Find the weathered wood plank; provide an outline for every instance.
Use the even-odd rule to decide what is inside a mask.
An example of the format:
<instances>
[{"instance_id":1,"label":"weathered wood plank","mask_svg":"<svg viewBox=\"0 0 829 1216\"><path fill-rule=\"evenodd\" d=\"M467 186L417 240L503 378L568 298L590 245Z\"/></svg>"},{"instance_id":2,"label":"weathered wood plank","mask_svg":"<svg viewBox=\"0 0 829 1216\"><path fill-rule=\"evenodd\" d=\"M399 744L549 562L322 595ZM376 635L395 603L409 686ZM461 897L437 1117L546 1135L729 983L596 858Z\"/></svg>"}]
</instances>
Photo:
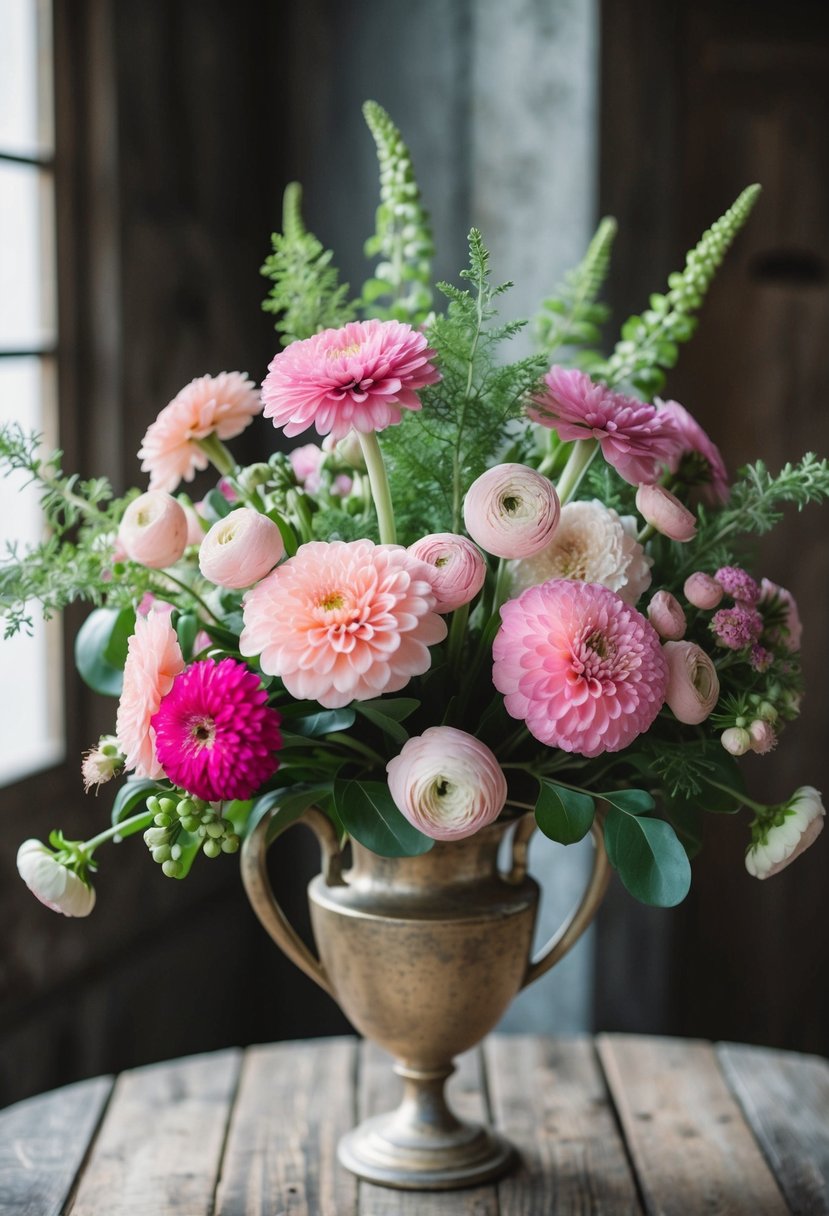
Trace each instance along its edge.
<instances>
[{"instance_id":1,"label":"weathered wood plank","mask_svg":"<svg viewBox=\"0 0 829 1216\"><path fill-rule=\"evenodd\" d=\"M419 1193L392 1190L361 1181L359 1195L359 1216L424 1216L428 1212L429 1216L498 1216L499 1209L495 1187L490 1185L459 1191ZM394 1075L392 1057L365 1040L361 1045L358 1079L358 1111L360 1119L391 1110L400 1102L403 1083ZM482 1059L479 1051L473 1049L456 1060L457 1070L446 1086L448 1101L459 1118L488 1123L490 1119L484 1096L485 1090Z\"/></svg>"},{"instance_id":2,"label":"weathered wood plank","mask_svg":"<svg viewBox=\"0 0 829 1216\"><path fill-rule=\"evenodd\" d=\"M601 1035L595 1041L638 1177L647 1212L668 1216L781 1216L789 1210L766 1162L720 1072L712 1046L704 1042L619 1035Z\"/></svg>"},{"instance_id":3,"label":"weathered wood plank","mask_svg":"<svg viewBox=\"0 0 829 1216\"><path fill-rule=\"evenodd\" d=\"M719 1044L716 1050L723 1072L767 1158L792 1211L797 1216L827 1216L829 1212L829 1063L822 1058L737 1044Z\"/></svg>"},{"instance_id":4,"label":"weathered wood plank","mask_svg":"<svg viewBox=\"0 0 829 1216\"><path fill-rule=\"evenodd\" d=\"M496 1124L514 1143L522 1156L522 1169L499 1182L500 1216L531 1216L543 1212L554 1212L559 1216L612 1213L616 1216L636 1216L641 1210L635 1185L592 1043L588 1038L550 1039L532 1035L490 1038L485 1045L490 1096Z\"/></svg>"},{"instance_id":5,"label":"weathered wood plank","mask_svg":"<svg viewBox=\"0 0 829 1216\"><path fill-rule=\"evenodd\" d=\"M108 1109L70 1210L72 1216L155 1216L163 1212L182 1216L203 1216L211 1209L228 1119L239 1071L241 1051L229 1050L146 1067L123 1073L116 1083Z\"/></svg>"},{"instance_id":6,"label":"weathered wood plank","mask_svg":"<svg viewBox=\"0 0 829 1216\"><path fill-rule=\"evenodd\" d=\"M354 1124L354 1081L357 1049L354 1039L337 1038L254 1047L246 1052L217 1195L216 1216L352 1216L356 1211L357 1181L336 1163L336 1147L339 1137Z\"/></svg>"},{"instance_id":7,"label":"weathered wood plank","mask_svg":"<svg viewBox=\"0 0 829 1216\"><path fill-rule=\"evenodd\" d=\"M102 1077L79 1083L27 1100L0 1112L0 1211L6 1216L59 1216L80 1169L114 1084L112 1077Z\"/></svg>"}]
</instances>

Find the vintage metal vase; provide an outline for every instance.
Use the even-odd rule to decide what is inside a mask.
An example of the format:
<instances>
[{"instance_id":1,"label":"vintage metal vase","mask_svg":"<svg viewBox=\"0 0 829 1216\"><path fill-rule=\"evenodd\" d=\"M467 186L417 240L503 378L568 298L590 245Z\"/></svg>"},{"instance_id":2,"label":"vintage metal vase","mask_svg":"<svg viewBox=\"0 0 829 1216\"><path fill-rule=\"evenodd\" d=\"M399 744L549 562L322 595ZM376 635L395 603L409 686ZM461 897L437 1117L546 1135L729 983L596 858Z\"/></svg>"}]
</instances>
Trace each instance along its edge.
<instances>
[{"instance_id":1,"label":"vintage metal vase","mask_svg":"<svg viewBox=\"0 0 829 1216\"><path fill-rule=\"evenodd\" d=\"M257 916L284 953L336 1000L357 1030L396 1057L395 1071L404 1079L404 1097L398 1110L367 1120L340 1140L339 1161L357 1175L383 1185L406 1189L447 1189L474 1185L506 1173L516 1159L512 1145L488 1129L458 1120L446 1104L443 1086L453 1070L452 1058L478 1043L496 1024L516 994L560 960L590 924L605 892L609 872L600 823L594 824L594 864L581 904L535 959L530 958L539 894L538 885L526 872L528 842L535 826L532 813L510 822L499 822L462 841L436 844L427 854L406 858L383 858L352 841L352 865L344 872L338 837L328 817L312 808L299 819L314 830L322 850L322 872L309 884L308 895L319 960L303 943L285 917L271 889L266 868L266 851L279 833L266 815L245 842L241 859L244 884ZM497 865L501 840L511 831L511 867L504 873Z\"/></svg>"}]
</instances>

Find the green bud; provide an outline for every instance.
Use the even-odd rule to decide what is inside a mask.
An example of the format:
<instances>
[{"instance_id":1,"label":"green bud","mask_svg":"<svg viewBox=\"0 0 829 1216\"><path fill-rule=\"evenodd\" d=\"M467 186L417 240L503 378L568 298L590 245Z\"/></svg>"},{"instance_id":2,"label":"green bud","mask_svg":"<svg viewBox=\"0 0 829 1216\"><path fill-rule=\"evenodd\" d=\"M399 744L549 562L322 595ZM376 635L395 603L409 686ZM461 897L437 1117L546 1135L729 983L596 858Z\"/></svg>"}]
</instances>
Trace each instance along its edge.
<instances>
[{"instance_id":1,"label":"green bud","mask_svg":"<svg viewBox=\"0 0 829 1216\"><path fill-rule=\"evenodd\" d=\"M171 815L175 814L177 810L177 802L168 797L163 797L158 800L159 804L159 810L164 813Z\"/></svg>"},{"instance_id":2,"label":"green bud","mask_svg":"<svg viewBox=\"0 0 829 1216\"><path fill-rule=\"evenodd\" d=\"M187 816L181 820L181 824L185 831L191 834L197 832L200 826L200 820L191 816Z\"/></svg>"},{"instance_id":3,"label":"green bud","mask_svg":"<svg viewBox=\"0 0 829 1216\"><path fill-rule=\"evenodd\" d=\"M152 849L152 857L155 862L159 864L165 863L170 859L172 852L171 848L167 844L163 845L160 845Z\"/></svg>"},{"instance_id":4,"label":"green bud","mask_svg":"<svg viewBox=\"0 0 829 1216\"><path fill-rule=\"evenodd\" d=\"M206 830L208 837L216 839L220 838L225 835L225 830L221 822L213 822L206 825Z\"/></svg>"},{"instance_id":5,"label":"green bud","mask_svg":"<svg viewBox=\"0 0 829 1216\"><path fill-rule=\"evenodd\" d=\"M261 485L265 484L271 479L272 473L272 469L268 464L262 463L256 463L244 469L239 476L240 483L244 490L249 491Z\"/></svg>"},{"instance_id":6,"label":"green bud","mask_svg":"<svg viewBox=\"0 0 829 1216\"><path fill-rule=\"evenodd\" d=\"M177 807L177 813L180 818L197 816L198 812L194 801L190 798L184 798L179 803Z\"/></svg>"},{"instance_id":7,"label":"green bud","mask_svg":"<svg viewBox=\"0 0 829 1216\"><path fill-rule=\"evenodd\" d=\"M161 828L168 828L172 822L170 815L162 812L156 814L154 817L154 823Z\"/></svg>"},{"instance_id":8,"label":"green bud","mask_svg":"<svg viewBox=\"0 0 829 1216\"><path fill-rule=\"evenodd\" d=\"M180 860L182 854L182 850L180 845L177 843L171 846L170 851L170 855L172 859L176 861Z\"/></svg>"},{"instance_id":9,"label":"green bud","mask_svg":"<svg viewBox=\"0 0 829 1216\"><path fill-rule=\"evenodd\" d=\"M232 854L238 851L240 844L240 839L238 835L234 834L230 834L224 838L221 844L221 851L227 854Z\"/></svg>"},{"instance_id":10,"label":"green bud","mask_svg":"<svg viewBox=\"0 0 829 1216\"><path fill-rule=\"evenodd\" d=\"M207 837L202 847L204 852L207 857L212 858L218 857L221 851L221 847L217 841Z\"/></svg>"},{"instance_id":11,"label":"green bud","mask_svg":"<svg viewBox=\"0 0 829 1216\"><path fill-rule=\"evenodd\" d=\"M163 827L153 827L146 830L142 836L148 848L152 849L158 846L168 844L169 842L169 832Z\"/></svg>"},{"instance_id":12,"label":"green bud","mask_svg":"<svg viewBox=\"0 0 829 1216\"><path fill-rule=\"evenodd\" d=\"M758 708L759 717L773 725L777 721L779 714L775 706L768 701L762 701Z\"/></svg>"},{"instance_id":13,"label":"green bud","mask_svg":"<svg viewBox=\"0 0 829 1216\"><path fill-rule=\"evenodd\" d=\"M182 869L181 862L170 859L166 861L162 864L162 870L165 876L171 878L175 878L181 873Z\"/></svg>"},{"instance_id":14,"label":"green bud","mask_svg":"<svg viewBox=\"0 0 829 1216\"><path fill-rule=\"evenodd\" d=\"M154 814L158 813L160 810L159 798L155 795L150 795L146 801L147 810Z\"/></svg>"}]
</instances>

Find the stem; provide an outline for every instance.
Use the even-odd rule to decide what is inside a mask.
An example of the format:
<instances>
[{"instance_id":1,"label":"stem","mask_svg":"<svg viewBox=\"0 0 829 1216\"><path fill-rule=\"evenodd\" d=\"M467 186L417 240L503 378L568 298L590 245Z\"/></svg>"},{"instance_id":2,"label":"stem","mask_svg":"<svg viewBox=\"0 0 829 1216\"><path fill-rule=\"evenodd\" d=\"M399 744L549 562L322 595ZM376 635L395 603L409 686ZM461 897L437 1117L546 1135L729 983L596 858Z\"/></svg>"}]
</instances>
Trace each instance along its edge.
<instances>
[{"instance_id":1,"label":"stem","mask_svg":"<svg viewBox=\"0 0 829 1216\"><path fill-rule=\"evenodd\" d=\"M286 498L288 508L292 513L302 540L306 542L313 540L313 534L312 515L304 493L292 489L288 491Z\"/></svg>"},{"instance_id":2,"label":"stem","mask_svg":"<svg viewBox=\"0 0 829 1216\"><path fill-rule=\"evenodd\" d=\"M499 609L506 598L509 585L509 570L506 559L500 557L497 569L493 595L492 614L497 614Z\"/></svg>"},{"instance_id":3,"label":"stem","mask_svg":"<svg viewBox=\"0 0 829 1216\"><path fill-rule=\"evenodd\" d=\"M165 570L154 572L164 577L190 596L199 606L206 615L216 624L222 626L222 621L212 612L203 599L195 590Z\"/></svg>"},{"instance_id":4,"label":"stem","mask_svg":"<svg viewBox=\"0 0 829 1216\"><path fill-rule=\"evenodd\" d=\"M459 665L469 616L469 603L458 608L452 613L447 646L447 662L450 673L455 672Z\"/></svg>"},{"instance_id":5,"label":"stem","mask_svg":"<svg viewBox=\"0 0 829 1216\"><path fill-rule=\"evenodd\" d=\"M148 827L152 824L154 817L153 812L143 811L114 825L87 841L82 846L84 854L89 858L99 845L119 835L123 834L125 829L132 828L139 830L144 826Z\"/></svg>"},{"instance_id":6,"label":"stem","mask_svg":"<svg viewBox=\"0 0 829 1216\"><path fill-rule=\"evenodd\" d=\"M768 805L759 803L725 785L706 777L705 780L706 784L710 785L733 797L735 802L749 807L761 816L771 809Z\"/></svg>"},{"instance_id":7,"label":"stem","mask_svg":"<svg viewBox=\"0 0 829 1216\"><path fill-rule=\"evenodd\" d=\"M558 482L556 489L562 506L566 504L574 495L584 475L599 449L598 441L594 440L577 440L573 447Z\"/></svg>"},{"instance_id":8,"label":"stem","mask_svg":"<svg viewBox=\"0 0 829 1216\"><path fill-rule=\"evenodd\" d=\"M382 544L396 544L396 529L391 496L386 470L376 433L372 431L368 433L358 432L378 521L380 540Z\"/></svg>"},{"instance_id":9,"label":"stem","mask_svg":"<svg viewBox=\"0 0 829 1216\"><path fill-rule=\"evenodd\" d=\"M372 748L358 740L353 738L342 732L333 732L325 736L326 740L332 742L348 747L359 753L365 758L370 760L374 764L378 763L385 769L386 762L382 756Z\"/></svg>"},{"instance_id":10,"label":"stem","mask_svg":"<svg viewBox=\"0 0 829 1216\"><path fill-rule=\"evenodd\" d=\"M653 524L646 524L637 535L637 540L639 544L643 544L648 540L655 535L656 530Z\"/></svg>"},{"instance_id":11,"label":"stem","mask_svg":"<svg viewBox=\"0 0 829 1216\"><path fill-rule=\"evenodd\" d=\"M198 445L221 475L226 476L235 472L237 468L236 462L228 449L215 433L196 441Z\"/></svg>"}]
</instances>

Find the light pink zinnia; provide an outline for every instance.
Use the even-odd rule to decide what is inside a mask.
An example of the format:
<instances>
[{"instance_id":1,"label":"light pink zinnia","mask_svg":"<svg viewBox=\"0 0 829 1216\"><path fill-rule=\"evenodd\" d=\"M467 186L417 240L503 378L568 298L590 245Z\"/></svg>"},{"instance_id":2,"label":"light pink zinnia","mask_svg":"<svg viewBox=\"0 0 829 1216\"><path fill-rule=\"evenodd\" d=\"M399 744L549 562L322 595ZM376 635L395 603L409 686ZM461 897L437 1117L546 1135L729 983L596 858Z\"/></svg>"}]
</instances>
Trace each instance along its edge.
<instances>
[{"instance_id":1,"label":"light pink zinnia","mask_svg":"<svg viewBox=\"0 0 829 1216\"><path fill-rule=\"evenodd\" d=\"M244 430L262 407L255 385L241 372L223 372L214 377L207 375L190 381L162 411L146 432L138 455L142 460L142 470L150 473L150 488L173 492L182 480L192 481L196 472L207 468L208 458L197 442L214 434L221 440L233 438Z\"/></svg>"},{"instance_id":2,"label":"light pink zinnia","mask_svg":"<svg viewBox=\"0 0 829 1216\"><path fill-rule=\"evenodd\" d=\"M429 348L425 336L403 322L371 320L350 323L339 329L327 329L303 341L296 341L275 356L262 387L265 415L290 438L314 426L320 435L330 434L336 439L345 437L352 428L361 433L380 431L401 421L401 408L417 410L422 406L415 390L437 382L441 376L429 361L437 353Z\"/></svg>"},{"instance_id":3,"label":"light pink zinnia","mask_svg":"<svg viewBox=\"0 0 829 1216\"><path fill-rule=\"evenodd\" d=\"M703 472L707 482L701 496L712 506L721 505L728 501L730 490L726 466L720 451L700 425L682 405L673 400L663 401L657 398L654 403L659 413L672 419L678 429L680 445L679 451L669 460L668 466L672 473L678 470L684 457L690 454L701 457L704 465Z\"/></svg>"},{"instance_id":4,"label":"light pink zinnia","mask_svg":"<svg viewBox=\"0 0 829 1216\"><path fill-rule=\"evenodd\" d=\"M164 775L156 754L155 733L151 721L163 698L170 690L174 679L184 668L183 656L168 613L151 611L147 616L137 618L135 631L129 640L123 680L123 686L116 719L116 735L124 760L125 770L135 770L136 776L156 779Z\"/></svg>"},{"instance_id":5,"label":"light pink zinnia","mask_svg":"<svg viewBox=\"0 0 829 1216\"><path fill-rule=\"evenodd\" d=\"M240 650L244 655L259 656L263 672L280 677L292 697L316 700L328 709L402 689L412 676L424 673L432 662L428 647L446 638L446 624L437 614L429 567L399 546L377 545L366 539L350 542L309 542L245 595Z\"/></svg>"},{"instance_id":6,"label":"light pink zinnia","mask_svg":"<svg viewBox=\"0 0 829 1216\"><path fill-rule=\"evenodd\" d=\"M666 412L658 412L653 406L625 396L591 380L587 374L581 371L554 366L544 379L547 388L538 392L533 398L534 405L526 411L533 420L556 431L563 441L597 439L604 457L629 484L652 483L658 480L664 467L676 457L680 442L677 424Z\"/></svg>"},{"instance_id":7,"label":"light pink zinnia","mask_svg":"<svg viewBox=\"0 0 829 1216\"><path fill-rule=\"evenodd\" d=\"M217 662L210 658L193 664L177 676L152 719L158 759L166 774L175 785L206 801L249 799L278 768L277 750L281 747L280 715L267 704L267 694L258 676L244 664L230 657Z\"/></svg>"},{"instance_id":8,"label":"light pink zinnia","mask_svg":"<svg viewBox=\"0 0 829 1216\"><path fill-rule=\"evenodd\" d=\"M590 757L623 749L651 725L665 700L669 672L656 631L644 617L605 587L565 580L552 580L527 590L501 608L502 624L493 646L493 683L505 696L505 707L512 717L525 720L528 730L541 742Z\"/></svg>"}]
</instances>

